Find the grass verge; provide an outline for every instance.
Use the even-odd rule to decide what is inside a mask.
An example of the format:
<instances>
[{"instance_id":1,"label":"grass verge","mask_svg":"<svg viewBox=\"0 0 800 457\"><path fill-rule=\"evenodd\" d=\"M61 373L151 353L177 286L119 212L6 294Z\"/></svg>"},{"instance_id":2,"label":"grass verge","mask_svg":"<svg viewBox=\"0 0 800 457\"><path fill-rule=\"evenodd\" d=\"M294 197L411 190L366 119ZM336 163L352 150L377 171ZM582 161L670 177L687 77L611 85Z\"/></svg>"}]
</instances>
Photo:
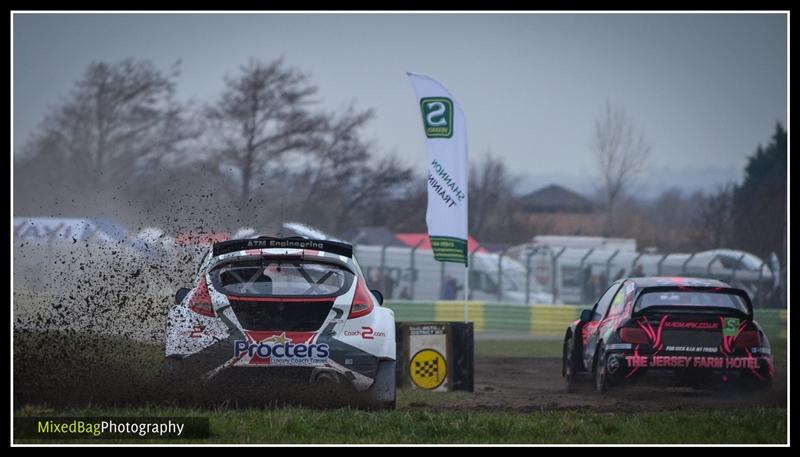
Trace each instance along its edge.
<instances>
[{"instance_id":1,"label":"grass verge","mask_svg":"<svg viewBox=\"0 0 800 457\"><path fill-rule=\"evenodd\" d=\"M549 444L572 443L619 444L635 443L728 444L740 443L777 444L786 442L786 408L764 408L718 411L689 411L611 414L575 411L536 412L527 414L496 412L446 412L412 411L368 412L345 409L321 411L298 408L267 410L260 409L207 411L151 407L151 408L59 410L59 414L79 417L106 416L171 417L206 416L210 418L210 437L206 439L184 440L134 439L114 442L147 443L403 443L424 444L453 443L538 443ZM20 410L17 415L53 414L48 408L37 407ZM81 439L67 442L108 443L113 441ZM18 440L19 444L26 442L52 443L52 440Z\"/></svg>"}]
</instances>

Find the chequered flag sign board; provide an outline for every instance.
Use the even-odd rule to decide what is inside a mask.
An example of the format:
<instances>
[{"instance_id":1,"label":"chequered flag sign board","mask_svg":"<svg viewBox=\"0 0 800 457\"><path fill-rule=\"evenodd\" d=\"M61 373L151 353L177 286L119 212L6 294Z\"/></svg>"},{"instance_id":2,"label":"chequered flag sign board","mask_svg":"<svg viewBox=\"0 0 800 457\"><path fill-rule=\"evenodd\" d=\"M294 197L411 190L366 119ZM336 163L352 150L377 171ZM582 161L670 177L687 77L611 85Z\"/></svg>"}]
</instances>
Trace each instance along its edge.
<instances>
[{"instance_id":1,"label":"chequered flag sign board","mask_svg":"<svg viewBox=\"0 0 800 457\"><path fill-rule=\"evenodd\" d=\"M408 372L411 379L417 387L425 389L437 389L447 378L447 362L443 355L434 349L426 348L416 353L408 366Z\"/></svg>"},{"instance_id":2,"label":"chequered flag sign board","mask_svg":"<svg viewBox=\"0 0 800 457\"><path fill-rule=\"evenodd\" d=\"M415 361L415 374L420 377L427 377L436 376L438 380L439 372L438 367L439 361L438 357L431 360L419 361Z\"/></svg>"}]
</instances>

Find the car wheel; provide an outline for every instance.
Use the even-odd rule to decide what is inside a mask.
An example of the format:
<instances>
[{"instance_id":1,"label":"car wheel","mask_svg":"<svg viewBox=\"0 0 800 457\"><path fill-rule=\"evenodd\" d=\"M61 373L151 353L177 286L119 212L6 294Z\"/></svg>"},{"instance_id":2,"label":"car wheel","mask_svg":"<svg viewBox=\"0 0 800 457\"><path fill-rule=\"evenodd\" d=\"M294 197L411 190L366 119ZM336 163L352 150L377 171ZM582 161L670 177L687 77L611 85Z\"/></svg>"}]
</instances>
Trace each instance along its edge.
<instances>
[{"instance_id":1,"label":"car wheel","mask_svg":"<svg viewBox=\"0 0 800 457\"><path fill-rule=\"evenodd\" d=\"M383 361L379 362L375 381L368 391L368 397L366 407L372 410L394 410L396 406L396 361Z\"/></svg>"},{"instance_id":2,"label":"car wheel","mask_svg":"<svg viewBox=\"0 0 800 457\"><path fill-rule=\"evenodd\" d=\"M753 376L748 373L743 373L743 375L739 381L739 386L745 391L750 393L763 391L772 389L773 381L772 377L763 377L760 379Z\"/></svg>"},{"instance_id":3,"label":"car wheel","mask_svg":"<svg viewBox=\"0 0 800 457\"><path fill-rule=\"evenodd\" d=\"M167 357L162 361L161 378L161 394L179 403L186 402L195 402L200 400L202 394L195 382L192 382L190 377L187 372L187 368L182 357Z\"/></svg>"},{"instance_id":4,"label":"car wheel","mask_svg":"<svg viewBox=\"0 0 800 457\"><path fill-rule=\"evenodd\" d=\"M571 334L565 341L563 346L562 367L563 367L562 372L565 382L565 388L568 393L574 392L576 383L577 373L578 375L577 364L574 355L574 338Z\"/></svg>"},{"instance_id":5,"label":"car wheel","mask_svg":"<svg viewBox=\"0 0 800 457\"><path fill-rule=\"evenodd\" d=\"M604 345L601 343L598 348L596 353L595 376L595 387L596 391L602 394L607 392L609 390L609 386L607 368L607 358Z\"/></svg>"},{"instance_id":6,"label":"car wheel","mask_svg":"<svg viewBox=\"0 0 800 457\"><path fill-rule=\"evenodd\" d=\"M167 385L173 385L182 380L183 376L182 358L178 357L166 357L162 364L161 377L163 382Z\"/></svg>"}]
</instances>

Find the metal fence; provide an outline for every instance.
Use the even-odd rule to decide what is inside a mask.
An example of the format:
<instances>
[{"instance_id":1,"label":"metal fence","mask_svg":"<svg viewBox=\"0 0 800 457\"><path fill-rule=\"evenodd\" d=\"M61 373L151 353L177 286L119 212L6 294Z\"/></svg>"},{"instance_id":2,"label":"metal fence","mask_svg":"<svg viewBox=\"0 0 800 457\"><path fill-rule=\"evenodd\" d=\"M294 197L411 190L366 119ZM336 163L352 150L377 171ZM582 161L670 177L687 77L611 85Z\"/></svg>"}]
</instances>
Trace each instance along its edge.
<instances>
[{"instance_id":1,"label":"metal fence","mask_svg":"<svg viewBox=\"0 0 800 457\"><path fill-rule=\"evenodd\" d=\"M616 249L531 247L522 249L507 249L496 253L474 251L469 255L470 271L470 299L498 303L531 304L574 304L593 303L614 280L624 277L653 276L687 276L722 280L734 287L744 288L750 295L756 308L786 308L784 267L773 265L746 252L730 250L717 250L692 253L647 253ZM387 299L410 300L453 300L463 298L464 271L461 264L435 262L431 250L421 251L418 246L410 247L355 245L355 252L362 269L366 274L371 287L381 290Z\"/></svg>"},{"instance_id":2,"label":"metal fence","mask_svg":"<svg viewBox=\"0 0 800 457\"><path fill-rule=\"evenodd\" d=\"M757 308L786 308L786 277L784 268L740 251L720 250L695 253L644 253L624 250L535 247L518 247L497 252L475 250L469 255L470 299L487 303L532 304L592 304L612 281L622 277L649 276L688 276L719 279L746 290ZM63 281L96 280L112 269L118 271L117 280L124 281L126 290L172 293L178 287L187 286L205 248L197 246L160 245L157 239L151 246L144 242L111 244L58 242L54 243L14 243L14 288L41 288L44 283L56 287ZM464 265L438 262L430 250L422 250L419 244L413 247L386 245L354 245L355 254L371 288L379 289L388 300L427 301L463 299Z\"/></svg>"}]
</instances>

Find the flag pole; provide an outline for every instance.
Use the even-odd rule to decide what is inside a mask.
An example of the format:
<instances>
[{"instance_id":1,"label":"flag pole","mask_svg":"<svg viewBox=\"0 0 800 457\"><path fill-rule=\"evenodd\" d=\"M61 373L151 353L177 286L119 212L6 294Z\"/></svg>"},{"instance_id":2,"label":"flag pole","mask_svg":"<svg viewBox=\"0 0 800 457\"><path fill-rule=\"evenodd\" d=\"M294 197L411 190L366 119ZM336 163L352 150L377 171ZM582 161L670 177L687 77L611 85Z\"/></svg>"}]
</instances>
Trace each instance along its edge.
<instances>
[{"instance_id":1,"label":"flag pole","mask_svg":"<svg viewBox=\"0 0 800 457\"><path fill-rule=\"evenodd\" d=\"M464 322L467 323L468 321L468 310L469 276L468 271L469 273L469 263L465 264L464 297ZM467 250L468 254L470 252Z\"/></svg>"}]
</instances>

